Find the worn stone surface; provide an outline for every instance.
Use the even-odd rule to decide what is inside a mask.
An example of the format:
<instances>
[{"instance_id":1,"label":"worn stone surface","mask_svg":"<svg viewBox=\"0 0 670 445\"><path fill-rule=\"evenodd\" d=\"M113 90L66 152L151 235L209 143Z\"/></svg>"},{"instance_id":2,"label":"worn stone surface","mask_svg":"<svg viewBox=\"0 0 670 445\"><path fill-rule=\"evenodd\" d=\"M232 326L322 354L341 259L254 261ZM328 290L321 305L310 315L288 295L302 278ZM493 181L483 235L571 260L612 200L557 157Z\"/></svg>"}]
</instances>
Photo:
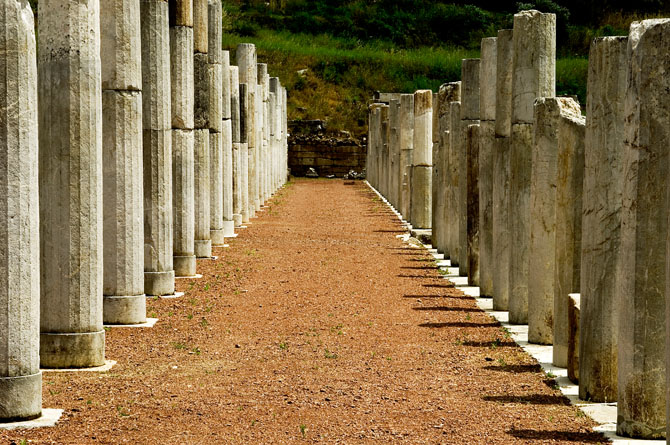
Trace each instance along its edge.
<instances>
[{"instance_id":1,"label":"worn stone surface","mask_svg":"<svg viewBox=\"0 0 670 445\"><path fill-rule=\"evenodd\" d=\"M174 232L173 241L174 267L176 276L194 276L196 272L196 259L194 253L195 217L194 200L194 135L192 130L183 130L173 129L172 134L172 159L173 181L173 216Z\"/></svg>"},{"instance_id":2,"label":"worn stone surface","mask_svg":"<svg viewBox=\"0 0 670 445\"><path fill-rule=\"evenodd\" d=\"M567 362L568 378L574 383L579 383L579 371L580 367L579 363L580 343L580 294L570 294L567 299L568 313L568 341Z\"/></svg>"},{"instance_id":3,"label":"worn stone surface","mask_svg":"<svg viewBox=\"0 0 670 445\"><path fill-rule=\"evenodd\" d=\"M140 11L142 62L142 113L144 129L159 130L166 130L171 128L171 92L170 54L169 10L167 0L140 0Z\"/></svg>"},{"instance_id":4,"label":"worn stone surface","mask_svg":"<svg viewBox=\"0 0 670 445\"><path fill-rule=\"evenodd\" d=\"M405 220L409 220L410 215L411 189L411 167L413 163L413 142L414 120L414 94L403 94L400 98L400 136L399 134L401 155L400 156L400 168L401 179L399 201L398 207ZM371 170L367 169L368 175Z\"/></svg>"},{"instance_id":5,"label":"worn stone surface","mask_svg":"<svg viewBox=\"0 0 670 445\"><path fill-rule=\"evenodd\" d=\"M135 90L140 91L142 87L142 52L140 24L140 0L102 0L100 4L100 28L101 52L104 63L102 63L102 90Z\"/></svg>"},{"instance_id":6,"label":"worn stone surface","mask_svg":"<svg viewBox=\"0 0 670 445\"><path fill-rule=\"evenodd\" d=\"M399 165L400 161L400 99L395 99L389 102L389 124L390 128L389 141L389 200L394 207L397 208L399 191L400 177Z\"/></svg>"},{"instance_id":7,"label":"worn stone surface","mask_svg":"<svg viewBox=\"0 0 670 445\"><path fill-rule=\"evenodd\" d=\"M224 64L224 53L222 49L222 34L223 30L222 23L222 3L218 0L208 0L208 54L210 63L222 65Z\"/></svg>"},{"instance_id":8,"label":"worn stone surface","mask_svg":"<svg viewBox=\"0 0 670 445\"><path fill-rule=\"evenodd\" d=\"M378 167L379 189L383 196L388 196L388 170L389 146L388 146L390 134L389 123L389 108L387 105L383 105L379 108L380 118L380 128L379 145L380 153L378 157Z\"/></svg>"},{"instance_id":9,"label":"worn stone surface","mask_svg":"<svg viewBox=\"0 0 670 445\"><path fill-rule=\"evenodd\" d=\"M253 217L255 210L255 196L257 196L256 162L256 149L257 145L256 136L257 128L255 123L256 117L257 64L256 47L252 44L240 44L237 48L236 54L239 71L240 83L246 84L246 101L241 104L241 110L244 105L244 127L246 130L246 138L241 141L246 142L248 147L247 153L248 157L244 162L247 166L248 172L247 176L243 185L248 190L242 192L248 197L244 201L246 212L243 209L243 221L248 222L250 217Z\"/></svg>"},{"instance_id":10,"label":"worn stone surface","mask_svg":"<svg viewBox=\"0 0 670 445\"><path fill-rule=\"evenodd\" d=\"M208 54L208 0L193 0L193 28L194 32L193 51L197 54Z\"/></svg>"},{"instance_id":11,"label":"worn stone surface","mask_svg":"<svg viewBox=\"0 0 670 445\"><path fill-rule=\"evenodd\" d=\"M146 319L146 299L144 295L143 203L142 136L142 94L136 91L131 92L108 90L102 93L103 115L103 245L104 267L103 294L104 322L110 324L127 324L144 323Z\"/></svg>"},{"instance_id":12,"label":"worn stone surface","mask_svg":"<svg viewBox=\"0 0 670 445\"><path fill-rule=\"evenodd\" d=\"M668 148L670 141L670 77L666 75L670 69L670 19L637 21L631 25L628 43L629 70L624 110L624 174L620 253L616 297L620 309L618 355L618 374L617 435L650 438L663 438L666 430L666 346L662 340L666 333L667 259L666 246L668 226Z\"/></svg>"},{"instance_id":13,"label":"worn stone surface","mask_svg":"<svg viewBox=\"0 0 670 445\"><path fill-rule=\"evenodd\" d=\"M237 66L231 65L230 68L230 100L231 114L232 134L233 142L236 143L241 143L240 99L240 92L239 71Z\"/></svg>"},{"instance_id":14,"label":"worn stone surface","mask_svg":"<svg viewBox=\"0 0 670 445\"><path fill-rule=\"evenodd\" d=\"M496 87L497 79L497 37L483 38L481 44L481 53L480 72L479 76L480 82L480 120L486 120L495 121L496 117L496 103L497 91Z\"/></svg>"},{"instance_id":15,"label":"worn stone surface","mask_svg":"<svg viewBox=\"0 0 670 445\"><path fill-rule=\"evenodd\" d=\"M431 186L432 178L432 167L423 165L414 165L412 169L411 208L411 216L410 221L413 228L424 229L429 229L431 224L430 214L432 206L431 202L432 194Z\"/></svg>"},{"instance_id":16,"label":"worn stone surface","mask_svg":"<svg viewBox=\"0 0 670 445\"><path fill-rule=\"evenodd\" d=\"M493 190L495 139L495 121L481 120L479 131L479 154L478 158L479 170L478 174L479 192L479 261L480 265L479 278L480 295L489 297L493 296L493 272L498 265L493 253Z\"/></svg>"},{"instance_id":17,"label":"worn stone surface","mask_svg":"<svg viewBox=\"0 0 670 445\"><path fill-rule=\"evenodd\" d=\"M187 130L194 128L194 60L192 52L193 44L193 29L188 27L178 26L170 28L170 48L171 70L171 104L172 128Z\"/></svg>"},{"instance_id":18,"label":"worn stone surface","mask_svg":"<svg viewBox=\"0 0 670 445\"><path fill-rule=\"evenodd\" d=\"M99 29L99 4L97 0L80 1L77 8L64 8L61 0L44 0L39 3L40 24L38 64L40 149L39 158L40 242L40 276L41 306L51 310L41 312L40 362L42 367L98 366L104 364L104 332L102 322L103 269L102 224L102 111L101 72ZM83 337L96 339L91 342L84 341ZM60 341L66 335L68 340Z\"/></svg>"},{"instance_id":19,"label":"worn stone surface","mask_svg":"<svg viewBox=\"0 0 670 445\"><path fill-rule=\"evenodd\" d=\"M222 51L222 119L230 119L234 118L233 104L233 100L232 96L234 88L239 90L239 85L233 87L233 76L232 67L230 64L230 60L229 51ZM239 73L236 66L235 69L235 83L239 84ZM239 91L238 92L237 105L239 107ZM239 117L239 109L236 112Z\"/></svg>"},{"instance_id":20,"label":"worn stone surface","mask_svg":"<svg viewBox=\"0 0 670 445\"><path fill-rule=\"evenodd\" d=\"M235 235L234 230L233 205L233 157L232 124L231 120L223 120L222 144L223 156L222 163L223 161L223 213L224 237L231 237Z\"/></svg>"},{"instance_id":21,"label":"worn stone surface","mask_svg":"<svg viewBox=\"0 0 670 445\"><path fill-rule=\"evenodd\" d=\"M176 26L193 27L193 0L174 0L169 2L170 4L170 26Z\"/></svg>"},{"instance_id":22,"label":"worn stone surface","mask_svg":"<svg viewBox=\"0 0 670 445\"><path fill-rule=\"evenodd\" d=\"M480 66L481 62L480 59L465 59L462 61L461 88L461 120L476 120L480 119Z\"/></svg>"},{"instance_id":23,"label":"worn stone surface","mask_svg":"<svg viewBox=\"0 0 670 445\"><path fill-rule=\"evenodd\" d=\"M513 29L499 30L496 42L496 111L495 115L496 125L496 136L503 137L511 137L512 111L513 65L514 46L513 45Z\"/></svg>"},{"instance_id":24,"label":"worn stone surface","mask_svg":"<svg viewBox=\"0 0 670 445\"><path fill-rule=\"evenodd\" d=\"M582 221L581 283L582 307L579 352L580 399L598 402L612 402L617 400L617 348L619 307L615 299L616 267L619 254L623 176L623 155L624 101L627 78L627 37L606 37L593 40L590 48L585 142L584 193Z\"/></svg>"},{"instance_id":25,"label":"worn stone surface","mask_svg":"<svg viewBox=\"0 0 670 445\"><path fill-rule=\"evenodd\" d=\"M495 261L495 266L493 270L493 309L501 311L509 310L509 267L510 249L509 211L510 163L510 137L496 137L494 142L493 165L493 188L492 225L493 257ZM498 121L496 121L496 129L498 126Z\"/></svg>"},{"instance_id":26,"label":"worn stone surface","mask_svg":"<svg viewBox=\"0 0 670 445\"><path fill-rule=\"evenodd\" d=\"M240 180L241 196L241 207L242 223L248 223L250 218L249 197L249 161L248 148L249 132L247 128L251 123L249 120L249 108L247 104L249 97L246 83L239 83L240 105L240 129L241 133L240 158L239 168L241 181Z\"/></svg>"},{"instance_id":27,"label":"worn stone surface","mask_svg":"<svg viewBox=\"0 0 670 445\"><path fill-rule=\"evenodd\" d=\"M208 55L197 53L193 55L194 73L193 81L194 83L194 129L204 129L209 128L210 117L210 81Z\"/></svg>"},{"instance_id":28,"label":"worn stone surface","mask_svg":"<svg viewBox=\"0 0 670 445\"><path fill-rule=\"evenodd\" d=\"M36 48L33 13L28 2L9 0L0 4L0 21L4 29L0 36L0 135L0 208L0 243L3 247L0 261L0 336L4 339L0 347L0 421L30 419L40 415L42 402L39 348L40 317L39 220L37 73Z\"/></svg>"},{"instance_id":29,"label":"worn stone surface","mask_svg":"<svg viewBox=\"0 0 670 445\"><path fill-rule=\"evenodd\" d=\"M223 66L219 64L208 64L208 90L210 91L208 105L208 119L207 123L210 131L221 133L223 129L222 125L223 119Z\"/></svg>"},{"instance_id":30,"label":"worn stone surface","mask_svg":"<svg viewBox=\"0 0 670 445\"><path fill-rule=\"evenodd\" d=\"M479 286L480 273L480 254L479 247L480 243L479 208L479 162L480 140L480 126L477 124L467 126L466 141L466 155L467 183L466 188L467 192L467 264L468 284L475 286Z\"/></svg>"},{"instance_id":31,"label":"worn stone surface","mask_svg":"<svg viewBox=\"0 0 670 445\"><path fill-rule=\"evenodd\" d=\"M224 191L223 172L223 137L222 133L210 132L209 137L209 165L210 169L209 174L210 216L210 236L213 246L223 246L225 242L223 222L223 195Z\"/></svg>"},{"instance_id":32,"label":"worn stone surface","mask_svg":"<svg viewBox=\"0 0 670 445\"><path fill-rule=\"evenodd\" d=\"M195 226L194 236L195 242L195 255L199 258L211 258L210 212L210 155L209 134L209 130L194 130L194 204Z\"/></svg>"},{"instance_id":33,"label":"worn stone surface","mask_svg":"<svg viewBox=\"0 0 670 445\"><path fill-rule=\"evenodd\" d=\"M460 250L461 246L459 241L461 222L460 213L462 210L459 199L460 194L459 189L459 185L461 181L459 165L463 165L464 160L459 156L463 153L459 150L461 131L460 109L461 103L458 101L451 101L449 109L450 120L449 139L449 145L447 154L449 166L449 184L448 182L450 209L452 217L447 220L448 229L447 246L452 266L459 266L461 254Z\"/></svg>"},{"instance_id":34,"label":"worn stone surface","mask_svg":"<svg viewBox=\"0 0 670 445\"><path fill-rule=\"evenodd\" d=\"M411 183L411 199L410 222L414 228L426 229L431 227L432 219L432 137L432 128L433 124L432 113L432 92L428 90L419 90L414 95L414 123L413 146L413 165Z\"/></svg>"},{"instance_id":35,"label":"worn stone surface","mask_svg":"<svg viewBox=\"0 0 670 445\"><path fill-rule=\"evenodd\" d=\"M533 106L536 98L541 97L555 97L556 33L556 14L548 14L533 10L519 12L514 15L513 50L512 123L532 123L534 114Z\"/></svg>"},{"instance_id":36,"label":"worn stone surface","mask_svg":"<svg viewBox=\"0 0 670 445\"><path fill-rule=\"evenodd\" d=\"M530 227L530 185L532 162L533 130L533 124L513 124L510 143L509 214L510 249L509 282L509 319L511 324L528 324L528 286Z\"/></svg>"}]
</instances>

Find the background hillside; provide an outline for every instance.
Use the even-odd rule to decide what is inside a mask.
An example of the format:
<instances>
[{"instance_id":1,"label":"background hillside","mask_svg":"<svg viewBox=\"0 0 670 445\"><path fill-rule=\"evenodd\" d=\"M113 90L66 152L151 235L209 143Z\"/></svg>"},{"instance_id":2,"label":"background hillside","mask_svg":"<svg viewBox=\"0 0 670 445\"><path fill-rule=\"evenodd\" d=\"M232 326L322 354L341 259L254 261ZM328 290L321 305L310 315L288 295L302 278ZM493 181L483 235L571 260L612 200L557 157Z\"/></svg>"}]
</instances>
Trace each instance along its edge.
<instances>
[{"instance_id":1,"label":"background hillside","mask_svg":"<svg viewBox=\"0 0 670 445\"><path fill-rule=\"evenodd\" d=\"M448 3L430 0L364 0L346 1L324 0L224 0L224 46L232 51L240 41L256 43L260 60L271 63L271 75L280 77L289 90L289 119L327 119L330 130L348 130L360 135L365 132L367 101L375 91L411 92L421 88L437 89L444 82L459 80L461 58L478 57L481 37L496 36L497 30L512 27L513 14L519 10L532 8L557 13L558 33L557 93L563 95L576 95L585 104L588 47L594 36L625 35L631 21L670 13L670 5L662 0L639 0L635 2L616 0L579 1L575 0L540 0L525 2L502 0L486 0Z\"/></svg>"}]
</instances>

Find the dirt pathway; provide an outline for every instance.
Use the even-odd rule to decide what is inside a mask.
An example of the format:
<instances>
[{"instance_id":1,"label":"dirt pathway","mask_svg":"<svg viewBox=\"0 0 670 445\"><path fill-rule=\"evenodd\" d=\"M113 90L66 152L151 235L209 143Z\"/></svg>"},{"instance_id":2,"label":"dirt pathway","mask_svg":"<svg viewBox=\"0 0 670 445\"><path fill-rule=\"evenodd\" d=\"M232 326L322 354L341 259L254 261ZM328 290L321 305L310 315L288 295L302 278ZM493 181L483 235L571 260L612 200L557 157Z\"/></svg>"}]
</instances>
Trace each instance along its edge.
<instances>
[{"instance_id":1,"label":"dirt pathway","mask_svg":"<svg viewBox=\"0 0 670 445\"><path fill-rule=\"evenodd\" d=\"M178 281L178 287L187 294L179 300L149 300L148 312L161 320L153 329L114 329L107 332L107 357L119 363L108 373L45 373L44 378L44 406L66 409L57 428L0 433L0 443L27 440L37 443L206 443L466 443L601 443L602 437L589 431L594 424L563 399L537 365L514 344L498 324L440 278L429 255L398 240L399 222L362 182L349 186L338 180L297 180L281 192L266 210L225 249L217 249L218 261L198 262L203 279Z\"/></svg>"}]
</instances>

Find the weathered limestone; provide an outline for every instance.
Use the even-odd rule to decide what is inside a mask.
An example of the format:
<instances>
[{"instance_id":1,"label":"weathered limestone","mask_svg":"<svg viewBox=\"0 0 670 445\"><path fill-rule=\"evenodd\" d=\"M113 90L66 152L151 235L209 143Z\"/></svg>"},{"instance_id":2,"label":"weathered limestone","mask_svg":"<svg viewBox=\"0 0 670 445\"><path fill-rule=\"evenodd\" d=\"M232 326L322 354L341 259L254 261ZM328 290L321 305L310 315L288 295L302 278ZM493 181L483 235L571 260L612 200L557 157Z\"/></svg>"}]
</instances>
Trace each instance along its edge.
<instances>
[{"instance_id":1,"label":"weathered limestone","mask_svg":"<svg viewBox=\"0 0 670 445\"><path fill-rule=\"evenodd\" d=\"M3 31L0 36L0 145L0 205L3 210L0 214L0 242L3 247L0 258L0 335L3 339L0 350L0 422L32 419L41 416L42 396L42 376L40 372L39 341L40 297L39 257L38 131L36 46L33 13L27 1L6 0L0 3L0 21Z\"/></svg>"},{"instance_id":2,"label":"weathered limestone","mask_svg":"<svg viewBox=\"0 0 670 445\"><path fill-rule=\"evenodd\" d=\"M467 194L467 257L468 283L471 285L478 285L480 268L479 257L480 228L479 223L479 176L480 126L476 124L467 126L466 143L466 158L467 182L466 186Z\"/></svg>"},{"instance_id":3,"label":"weathered limestone","mask_svg":"<svg viewBox=\"0 0 670 445\"><path fill-rule=\"evenodd\" d=\"M528 273L530 230L530 187L533 115L533 107L536 97L555 97L556 19L555 14L544 14L537 11L523 11L514 15L513 48L512 101L512 130L510 152L510 179L509 214L510 258L509 298L510 324L527 324L528 300Z\"/></svg>"},{"instance_id":4,"label":"weathered limestone","mask_svg":"<svg viewBox=\"0 0 670 445\"><path fill-rule=\"evenodd\" d=\"M172 173L173 177L172 188L173 200L172 204L173 222L173 263L176 277L194 276L196 272L196 261L194 243L195 220L194 211L194 137L193 133L194 123L194 76L192 0L183 0L170 3L171 108L172 124ZM182 15L191 20L174 20Z\"/></svg>"},{"instance_id":5,"label":"weathered limestone","mask_svg":"<svg viewBox=\"0 0 670 445\"><path fill-rule=\"evenodd\" d=\"M257 185L258 187L257 168L258 147L256 119L257 72L257 58L255 45L251 44L239 44L236 53L240 82L247 85L247 99L245 107L246 139L248 146L247 152L248 158L243 163L247 164L248 172L244 186L247 186L247 191L242 193L248 196L248 200L245 200L246 209L243 208L243 222L248 223L249 219L255 216L255 211L260 207L260 203L256 201L258 194Z\"/></svg>"},{"instance_id":6,"label":"weathered limestone","mask_svg":"<svg viewBox=\"0 0 670 445\"><path fill-rule=\"evenodd\" d=\"M414 228L423 229L431 229L432 199L432 111L432 92L428 90L419 90L414 95L414 123L413 146L413 162L411 184L411 212L410 222Z\"/></svg>"},{"instance_id":7,"label":"weathered limestone","mask_svg":"<svg viewBox=\"0 0 670 445\"><path fill-rule=\"evenodd\" d=\"M399 165L400 155L400 99L394 99L389 102L389 125L390 129L389 142L389 195L388 199L392 206L397 207L400 181Z\"/></svg>"},{"instance_id":8,"label":"weathered limestone","mask_svg":"<svg viewBox=\"0 0 670 445\"><path fill-rule=\"evenodd\" d=\"M432 158L431 200L432 205L431 216L431 244L435 247L439 244L441 235L437 229L441 224L435 222L443 211L443 203L438 199L440 183L443 175L441 171L442 153L439 144L440 133L439 126L439 93L433 93L432 106L433 107L432 114Z\"/></svg>"},{"instance_id":9,"label":"weathered limestone","mask_svg":"<svg viewBox=\"0 0 670 445\"><path fill-rule=\"evenodd\" d=\"M450 257L454 254L451 250L451 232L453 224L455 208L452 185L451 148L452 121L451 116L451 102L456 102L460 101L460 94L461 82L452 82L441 86L438 93L440 102L438 109L439 114L440 142L442 146L442 167L443 175L438 196L443 200L443 212L441 220L442 227L437 229L442 233L441 238L441 247L446 257Z\"/></svg>"},{"instance_id":10,"label":"weathered limestone","mask_svg":"<svg viewBox=\"0 0 670 445\"><path fill-rule=\"evenodd\" d=\"M230 70L231 96L231 113L232 135L233 144L232 151L232 180L233 218L234 226L238 227L242 225L242 199L241 178L242 174L241 169L240 149L241 139L241 122L239 72L237 66L231 65Z\"/></svg>"},{"instance_id":11,"label":"weathered limestone","mask_svg":"<svg viewBox=\"0 0 670 445\"><path fill-rule=\"evenodd\" d=\"M568 378L574 383L579 383L579 371L580 367L579 363L580 343L580 294L570 294L568 297L568 341L567 362Z\"/></svg>"},{"instance_id":12,"label":"weathered limestone","mask_svg":"<svg viewBox=\"0 0 670 445\"><path fill-rule=\"evenodd\" d=\"M250 99L246 83L239 83L240 112L240 139L241 143L240 147L239 156L240 161L239 166L240 175L241 179L240 183L241 195L241 207L242 223L248 223L250 216L249 211L250 207L249 196L249 142L250 132L247 127L251 124L249 114L250 109L248 103Z\"/></svg>"},{"instance_id":13,"label":"weathered limestone","mask_svg":"<svg viewBox=\"0 0 670 445\"><path fill-rule=\"evenodd\" d=\"M225 84L224 83L224 70L229 80L229 64L224 66L224 59L229 53L224 54L221 47L222 43L221 33L222 7L221 2L217 0L208 0L208 62L209 104L208 108L209 116L208 122L209 126L210 166L210 236L212 245L222 247L225 243L224 216L224 166L223 105Z\"/></svg>"},{"instance_id":14,"label":"weathered limestone","mask_svg":"<svg viewBox=\"0 0 670 445\"><path fill-rule=\"evenodd\" d=\"M460 247L458 251L461 256L458 261L460 275L469 277L468 282L472 285L479 285L479 268L470 272L469 264L479 264L479 247L478 234L471 234L472 242L469 249L468 220L468 169L463 167L467 166L467 160L469 155L467 138L469 125L479 125L480 107L480 83L479 79L480 69L480 59L464 59L462 63L461 108L460 106L461 116L460 129L456 135L456 149L459 159L464 162L457 162L456 172L460 177L458 183L458 213L459 223L458 240Z\"/></svg>"},{"instance_id":15,"label":"weathered limestone","mask_svg":"<svg viewBox=\"0 0 670 445\"><path fill-rule=\"evenodd\" d=\"M463 221L460 216L463 211L463 202L459 199L461 198L460 185L462 181L460 170L464 164L465 160L461 142L462 133L460 113L461 101L452 101L449 105L449 118L450 122L449 137L449 147L447 155L449 166L449 197L451 216L446 223L449 225L447 241L448 245L447 249L450 255L450 259L452 267L459 266L460 259L463 254L461 252L461 244L459 240L462 233L467 233L467 227L463 228Z\"/></svg>"},{"instance_id":16,"label":"weathered limestone","mask_svg":"<svg viewBox=\"0 0 670 445\"><path fill-rule=\"evenodd\" d=\"M224 237L235 237L235 224L233 208L234 206L233 183L234 179L233 174L233 146L235 137L233 133L234 122L233 121L233 94L232 77L233 71L230 65L229 51L222 51L223 97L222 111L223 119L223 170L222 174L223 186L223 225ZM237 92L237 96L235 104L237 108L235 117L237 118L239 126L239 78L236 71L235 81ZM237 138L239 141L239 127L237 128L238 134Z\"/></svg>"},{"instance_id":17,"label":"weathered limestone","mask_svg":"<svg viewBox=\"0 0 670 445\"><path fill-rule=\"evenodd\" d=\"M169 12L168 3L163 0L141 0L140 5L141 40L142 48L142 69L143 165L144 179L143 183L144 199L144 289L145 295L174 295L175 279L172 253L173 241L172 188L171 103L169 24Z\"/></svg>"},{"instance_id":18,"label":"weathered limestone","mask_svg":"<svg viewBox=\"0 0 670 445\"><path fill-rule=\"evenodd\" d=\"M101 39L101 58L106 62L102 64L103 144L103 238L104 275L103 286L103 322L110 324L137 324L146 322L146 298L144 294L143 220L142 119L142 83L140 6L138 0L109 0L100 3Z\"/></svg>"},{"instance_id":19,"label":"weathered limestone","mask_svg":"<svg viewBox=\"0 0 670 445\"><path fill-rule=\"evenodd\" d=\"M225 120L232 119L235 112L233 109L233 88L239 90L239 86L232 86L233 78L238 85L239 83L239 72L237 67L235 65L235 76L233 76L233 66L230 65L230 55L229 51L222 51L222 56L223 74L222 80L223 84L222 101L222 118ZM239 116L239 109L237 113Z\"/></svg>"},{"instance_id":20,"label":"weathered limestone","mask_svg":"<svg viewBox=\"0 0 670 445\"><path fill-rule=\"evenodd\" d=\"M223 227L223 200L224 184L223 179L224 155L223 148L224 138L223 133L209 131L209 144L210 154L209 165L210 169L209 173L210 213L210 237L212 246L221 247L225 244L225 235Z\"/></svg>"},{"instance_id":21,"label":"weathered limestone","mask_svg":"<svg viewBox=\"0 0 670 445\"><path fill-rule=\"evenodd\" d=\"M194 36L193 49L195 53L206 54L208 53L208 44L209 40L208 33L208 0L191 0L193 4L192 8L193 14L193 22Z\"/></svg>"},{"instance_id":22,"label":"weathered limestone","mask_svg":"<svg viewBox=\"0 0 670 445\"><path fill-rule=\"evenodd\" d=\"M381 151L379 167L379 190L382 195L386 197L388 196L388 180L389 174L388 170L390 129L389 118L390 107L387 105L382 105L381 110L381 138L379 141Z\"/></svg>"},{"instance_id":23,"label":"weathered limestone","mask_svg":"<svg viewBox=\"0 0 670 445\"><path fill-rule=\"evenodd\" d=\"M561 289L571 285L564 282L560 286L558 282L564 273L559 273L558 257L573 266L574 252L566 258L567 246L559 246L557 232L561 231L563 241L573 246L574 233L567 237L568 226L573 226L574 213L581 209L581 177L583 169L583 151L583 120L579 106L574 100L566 98L538 98L535 103L535 119L530 192L530 231L529 274L532 278L528 285L528 307L529 343L554 344L554 326L563 333L567 332L567 305L554 301L562 298L567 303L568 293L560 294ZM560 355L564 356L562 367L567 366L567 334ZM579 192L577 196L565 189L577 187L571 179L576 176L579 180ZM554 311L555 305L566 310L561 312L563 325L555 320L560 315ZM554 345L555 357L560 346ZM567 195L574 200L566 203ZM567 206L573 211L569 216Z\"/></svg>"},{"instance_id":24,"label":"weathered limestone","mask_svg":"<svg viewBox=\"0 0 670 445\"><path fill-rule=\"evenodd\" d=\"M269 97L269 76L267 70L267 64L263 63L257 63L258 100L257 115L258 143L257 178L258 182L257 189L257 199L259 203L259 208L263 205L268 197L266 184L267 174L267 155L269 131L267 106Z\"/></svg>"},{"instance_id":25,"label":"weathered limestone","mask_svg":"<svg viewBox=\"0 0 670 445\"><path fill-rule=\"evenodd\" d=\"M205 129L195 129L194 134L194 192L195 236L194 250L197 258L212 258L212 244L210 236L210 208L209 204L210 200L210 154L209 131Z\"/></svg>"},{"instance_id":26,"label":"weathered limestone","mask_svg":"<svg viewBox=\"0 0 670 445\"><path fill-rule=\"evenodd\" d=\"M508 310L509 294L509 285L510 231L508 214L509 208L510 167L509 158L510 151L513 63L513 30L500 30L497 37L496 66L496 93L495 134L493 164L493 206L492 225L493 239L492 254L495 259L495 265L492 278L493 284L493 309L504 311Z\"/></svg>"},{"instance_id":27,"label":"weathered limestone","mask_svg":"<svg viewBox=\"0 0 670 445\"><path fill-rule=\"evenodd\" d=\"M398 209L405 220L409 220L410 216L411 192L411 175L413 160L414 105L414 94L403 94L400 98L400 125L399 129L400 133L399 137L400 141L400 164L399 168L401 176L400 192ZM367 169L368 175L371 169Z\"/></svg>"},{"instance_id":28,"label":"weathered limestone","mask_svg":"<svg viewBox=\"0 0 670 445\"><path fill-rule=\"evenodd\" d=\"M369 131L368 140L370 141L368 150L369 180L370 184L378 190L378 177L380 150L379 148L381 139L381 124L382 126L380 109L383 104L374 103L369 106Z\"/></svg>"},{"instance_id":29,"label":"weathered limestone","mask_svg":"<svg viewBox=\"0 0 670 445\"><path fill-rule=\"evenodd\" d=\"M493 253L493 189L494 167L495 137L497 66L497 37L483 39L481 45L480 82L480 110L479 149L479 230L480 278L479 276L480 295L489 297L493 296L493 271L497 267Z\"/></svg>"},{"instance_id":30,"label":"weathered limestone","mask_svg":"<svg viewBox=\"0 0 670 445\"><path fill-rule=\"evenodd\" d=\"M617 434L630 437L664 438L666 430L666 346L662 339L666 333L667 257L666 245L668 228L668 193L670 129L667 124L670 116L670 78L666 75L670 67L670 19L637 21L631 25L628 43L629 70L624 109L624 143L623 170L624 174L620 254L618 263L616 300L619 308Z\"/></svg>"},{"instance_id":31,"label":"weathered limestone","mask_svg":"<svg viewBox=\"0 0 670 445\"><path fill-rule=\"evenodd\" d=\"M618 305L615 299L616 270L619 252L623 179L623 156L624 100L627 81L627 37L606 37L593 40L590 48L585 143L585 165L583 189L584 196L588 198L583 200L581 270L581 304L579 356L579 390L581 399L597 402L612 402L617 400L617 371Z\"/></svg>"},{"instance_id":32,"label":"weathered limestone","mask_svg":"<svg viewBox=\"0 0 670 445\"><path fill-rule=\"evenodd\" d=\"M49 368L93 367L104 364L105 334L103 329L102 162L102 105L99 18L99 0L83 0L74 5L68 0L44 0L39 2L40 31L38 36L39 60L38 64L40 149L39 156L41 307L40 365Z\"/></svg>"}]
</instances>

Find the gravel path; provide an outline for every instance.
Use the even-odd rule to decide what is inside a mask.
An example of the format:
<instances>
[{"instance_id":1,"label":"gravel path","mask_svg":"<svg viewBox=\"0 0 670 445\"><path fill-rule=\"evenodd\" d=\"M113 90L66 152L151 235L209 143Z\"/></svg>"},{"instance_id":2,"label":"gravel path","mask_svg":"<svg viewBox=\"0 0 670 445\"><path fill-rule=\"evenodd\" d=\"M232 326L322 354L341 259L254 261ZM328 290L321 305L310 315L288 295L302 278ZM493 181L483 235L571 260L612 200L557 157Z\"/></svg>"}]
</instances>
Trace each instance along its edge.
<instances>
[{"instance_id":1,"label":"gravel path","mask_svg":"<svg viewBox=\"0 0 670 445\"><path fill-rule=\"evenodd\" d=\"M395 238L402 231L396 218L362 182L347 186L342 180L295 180L277 195L266 210L225 249L216 249L219 260L199 262L200 280L178 280L178 289L187 293L180 299L149 300L148 312L161 320L153 329L111 329L107 336L107 357L119 363L108 373L44 373L44 406L66 409L57 428L0 432L0 444L25 439L35 443L204 443L451 443L605 443L603 437L589 431L595 425L564 399L538 365L509 339L502 327L438 275L430 255Z\"/></svg>"}]
</instances>

